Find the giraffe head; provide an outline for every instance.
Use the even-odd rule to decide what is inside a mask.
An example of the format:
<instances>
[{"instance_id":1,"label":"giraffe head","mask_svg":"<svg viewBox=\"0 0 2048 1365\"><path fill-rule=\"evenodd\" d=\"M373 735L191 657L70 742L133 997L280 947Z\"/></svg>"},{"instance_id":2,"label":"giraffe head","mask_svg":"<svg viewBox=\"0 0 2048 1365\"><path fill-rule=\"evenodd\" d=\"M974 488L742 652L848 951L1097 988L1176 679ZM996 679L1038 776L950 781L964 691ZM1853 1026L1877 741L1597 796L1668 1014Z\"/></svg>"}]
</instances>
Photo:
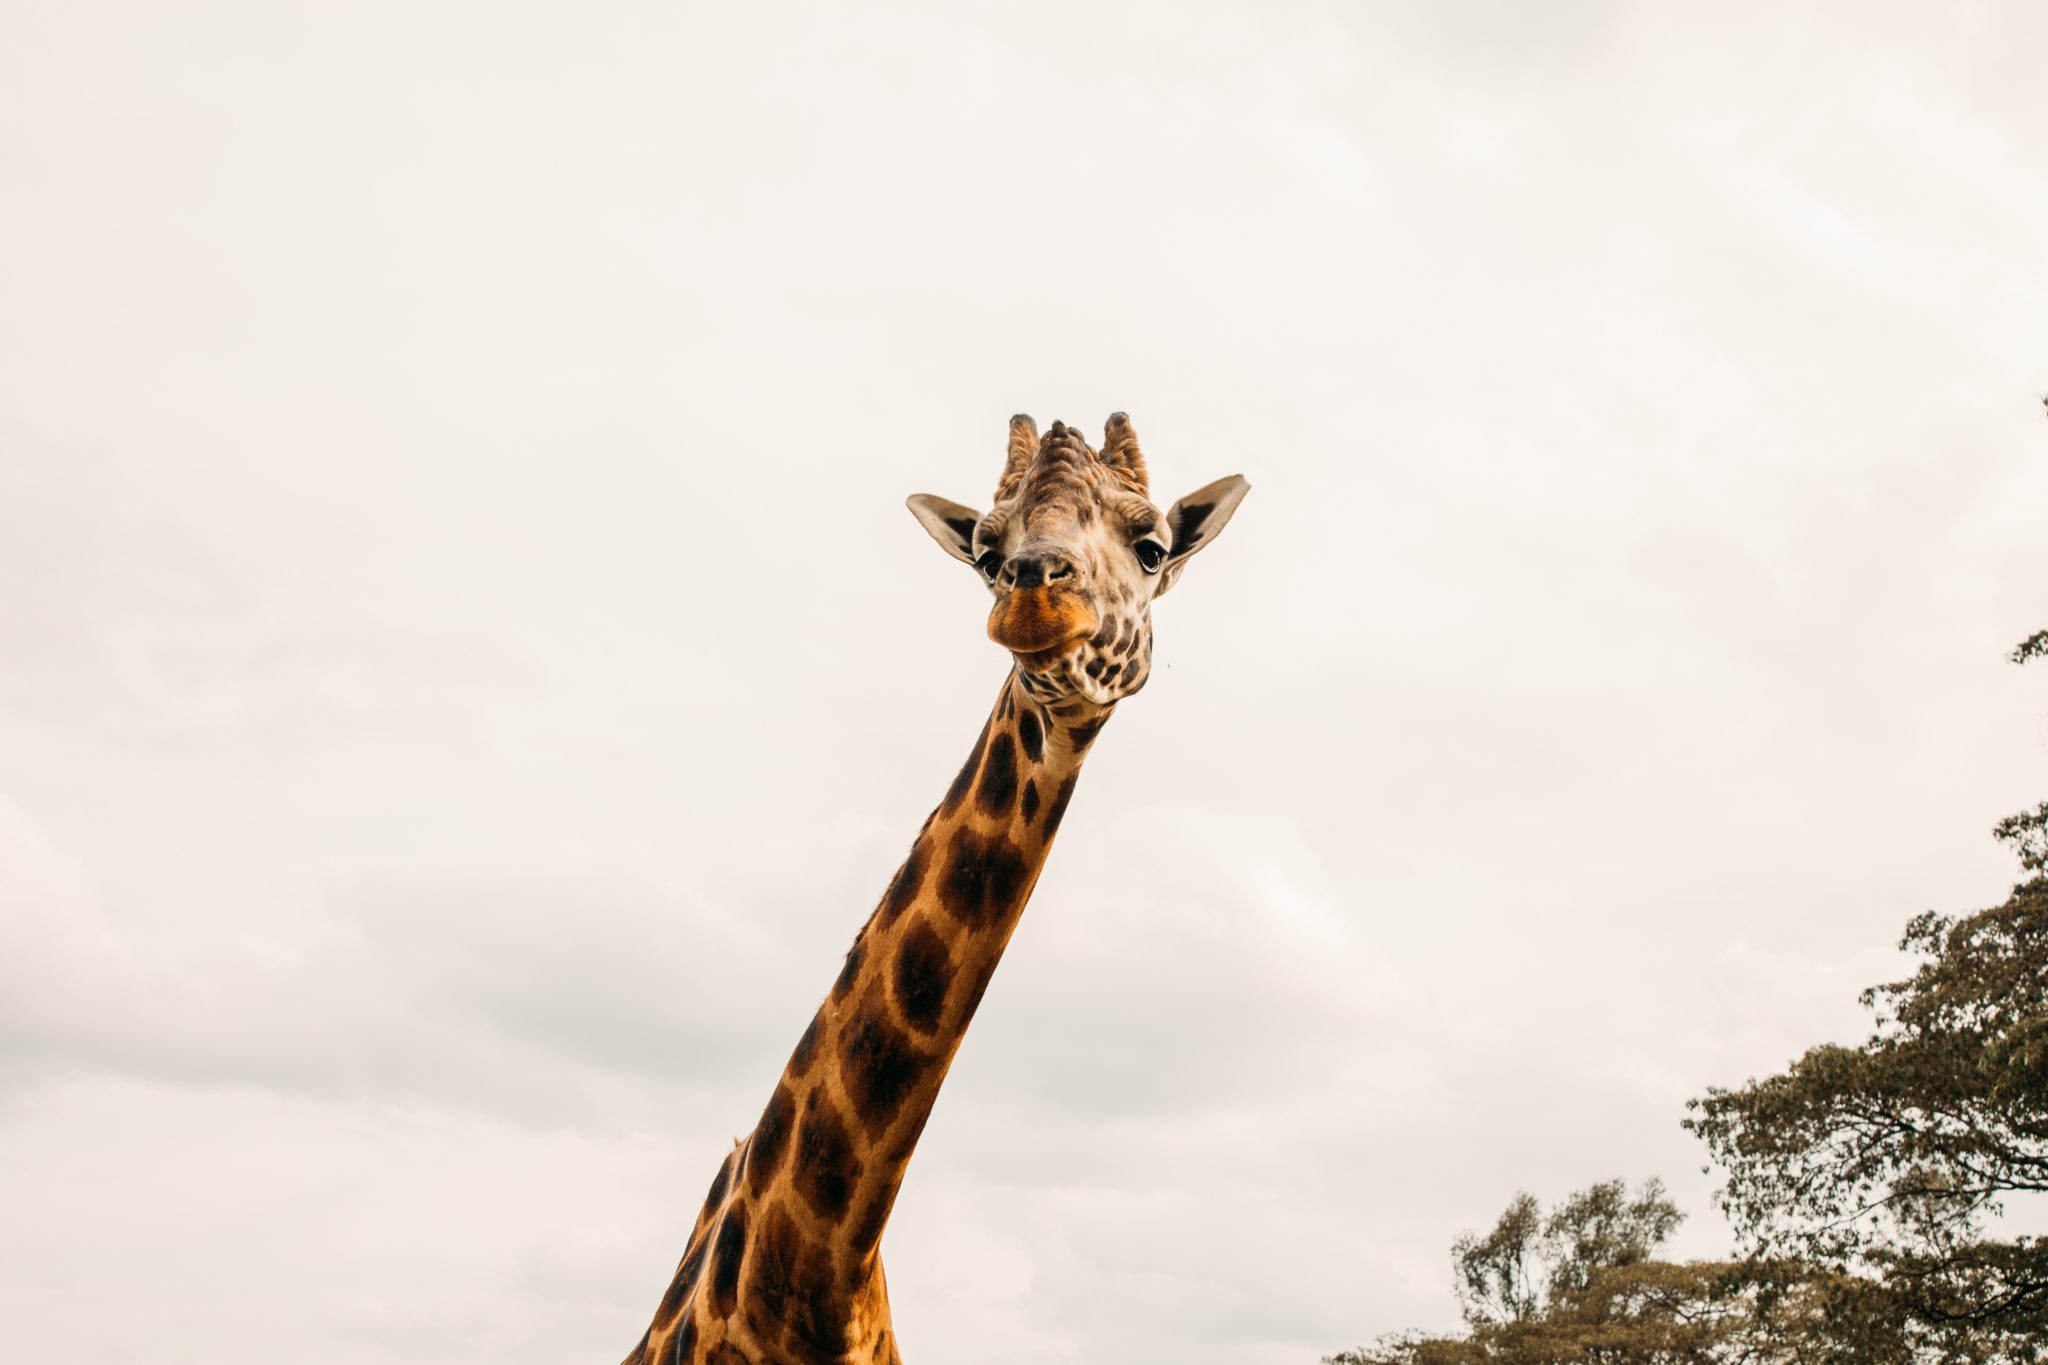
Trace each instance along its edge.
<instances>
[{"instance_id":1,"label":"giraffe head","mask_svg":"<svg viewBox=\"0 0 2048 1365\"><path fill-rule=\"evenodd\" d=\"M1108 420L1102 450L1091 449L1078 430L1057 422L1041 437L1029 416L1012 417L1007 459L988 513L924 493L908 499L910 510L945 551L977 570L994 599L987 626L989 636L1013 654L1025 686L1044 702L1077 698L1105 707L1141 689L1150 674L1152 600L1174 585L1191 556L1214 540L1250 487L1237 475L1214 481L1162 511L1149 497L1148 476L1134 429L1124 413Z\"/></svg>"}]
</instances>

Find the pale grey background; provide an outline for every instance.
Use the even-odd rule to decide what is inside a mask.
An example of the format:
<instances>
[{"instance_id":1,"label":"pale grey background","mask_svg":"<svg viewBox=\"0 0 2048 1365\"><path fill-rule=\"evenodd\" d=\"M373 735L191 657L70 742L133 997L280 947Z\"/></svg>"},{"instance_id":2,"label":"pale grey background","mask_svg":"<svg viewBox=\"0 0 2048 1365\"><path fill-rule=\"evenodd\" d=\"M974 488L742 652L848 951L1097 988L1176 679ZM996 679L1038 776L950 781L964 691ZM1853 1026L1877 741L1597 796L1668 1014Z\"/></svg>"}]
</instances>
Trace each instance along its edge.
<instances>
[{"instance_id":1,"label":"pale grey background","mask_svg":"<svg viewBox=\"0 0 2048 1365\"><path fill-rule=\"evenodd\" d=\"M1662 1173L1694 1216L1679 1250L1723 1250L1682 1101L1862 1027L1855 991L1897 968L1890 945L1911 913L1993 902L2014 874L1986 827L2048 792L2045 683L2000 658L2047 618L2048 12L2037 5L1042 5L6 4L0 13L0 1354L13 1361L611 1362L639 1336L722 1148L748 1127L845 945L977 729L1005 662L980 633L981 591L901 510L910 491L984 500L1012 410L1089 424L1131 411L1166 499L1230 471L1255 484L1236 522L1158 610L1159 673L1104 736L1048 871L931 1126L885 1245L905 1348L917 1362L1301 1362L1392 1327L1453 1322L1445 1245L1512 1195Z\"/></svg>"}]
</instances>

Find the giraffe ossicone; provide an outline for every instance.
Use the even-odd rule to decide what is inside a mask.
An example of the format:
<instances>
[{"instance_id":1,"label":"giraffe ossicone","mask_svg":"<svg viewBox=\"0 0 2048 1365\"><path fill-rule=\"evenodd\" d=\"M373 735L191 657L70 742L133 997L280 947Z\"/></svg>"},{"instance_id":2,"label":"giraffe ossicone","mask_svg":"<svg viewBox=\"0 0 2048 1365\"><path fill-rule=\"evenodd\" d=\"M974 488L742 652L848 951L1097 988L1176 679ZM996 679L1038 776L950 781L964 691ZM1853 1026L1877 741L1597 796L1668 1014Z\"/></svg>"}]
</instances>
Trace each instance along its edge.
<instances>
[{"instance_id":1,"label":"giraffe ossicone","mask_svg":"<svg viewBox=\"0 0 2048 1365\"><path fill-rule=\"evenodd\" d=\"M900 1361L878 1247L905 1170L951 1062L1023 910L1063 817L1087 750L1118 703L1145 686L1152 662L1151 601L1175 584L1189 559L1214 540L1250 487L1240 476L1216 480L1163 510L1151 501L1147 468L1128 417L1110 417L1100 450L1058 421L1042 435L1028 416L1014 417L993 504L986 513L929 494L910 497L908 507L942 548L980 574L992 597L986 633L1011 653L1013 665L973 749L857 937L826 999L799 1040L757 1124L721 1164L654 1320L625 1365L881 1365Z\"/></svg>"}]
</instances>

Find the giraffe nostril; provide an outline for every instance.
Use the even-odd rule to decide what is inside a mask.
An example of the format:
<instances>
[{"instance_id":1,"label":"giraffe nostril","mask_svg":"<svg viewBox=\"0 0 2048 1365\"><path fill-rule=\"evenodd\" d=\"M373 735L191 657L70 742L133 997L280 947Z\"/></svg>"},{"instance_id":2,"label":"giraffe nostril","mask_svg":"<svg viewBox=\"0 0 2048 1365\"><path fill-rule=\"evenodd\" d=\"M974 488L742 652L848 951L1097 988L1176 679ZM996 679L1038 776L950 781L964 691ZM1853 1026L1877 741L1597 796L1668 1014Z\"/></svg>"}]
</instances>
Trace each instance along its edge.
<instances>
[{"instance_id":1,"label":"giraffe nostril","mask_svg":"<svg viewBox=\"0 0 2048 1365\"><path fill-rule=\"evenodd\" d=\"M1002 577L1013 588L1024 589L1040 587L1049 582L1074 577L1076 570L1074 562L1064 554L1032 552L1015 555L1004 566Z\"/></svg>"}]
</instances>

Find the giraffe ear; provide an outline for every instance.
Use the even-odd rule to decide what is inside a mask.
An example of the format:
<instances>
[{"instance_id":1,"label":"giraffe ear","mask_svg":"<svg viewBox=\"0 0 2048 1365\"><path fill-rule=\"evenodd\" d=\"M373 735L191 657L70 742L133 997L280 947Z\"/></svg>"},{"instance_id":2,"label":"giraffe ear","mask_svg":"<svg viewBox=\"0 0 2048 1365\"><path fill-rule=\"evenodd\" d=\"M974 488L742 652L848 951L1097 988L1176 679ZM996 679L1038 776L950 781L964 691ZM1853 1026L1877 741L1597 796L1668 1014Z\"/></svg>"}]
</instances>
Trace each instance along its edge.
<instances>
[{"instance_id":1,"label":"giraffe ear","mask_svg":"<svg viewBox=\"0 0 2048 1365\"><path fill-rule=\"evenodd\" d=\"M1164 576L1154 595L1162 594L1173 586L1188 559L1215 539L1250 489L1249 483L1240 476L1232 475L1206 485L1176 502L1166 515L1173 538Z\"/></svg>"},{"instance_id":2,"label":"giraffe ear","mask_svg":"<svg viewBox=\"0 0 2048 1365\"><path fill-rule=\"evenodd\" d=\"M908 498L906 504L913 515L939 545L955 558L973 564L972 536L981 514L966 506L928 494L917 494Z\"/></svg>"}]
</instances>

